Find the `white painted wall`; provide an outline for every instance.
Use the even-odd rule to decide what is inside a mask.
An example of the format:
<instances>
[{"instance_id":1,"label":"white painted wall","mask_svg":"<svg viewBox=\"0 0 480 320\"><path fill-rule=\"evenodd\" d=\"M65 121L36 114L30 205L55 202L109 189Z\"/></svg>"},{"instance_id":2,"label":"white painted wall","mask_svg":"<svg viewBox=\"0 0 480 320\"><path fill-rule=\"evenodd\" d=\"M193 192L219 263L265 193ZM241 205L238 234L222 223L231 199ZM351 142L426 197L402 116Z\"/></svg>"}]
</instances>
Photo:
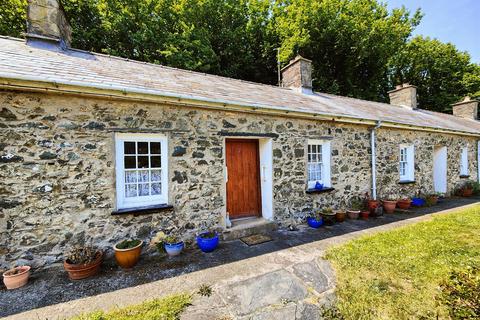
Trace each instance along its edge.
<instances>
[{"instance_id":1,"label":"white painted wall","mask_svg":"<svg viewBox=\"0 0 480 320\"><path fill-rule=\"evenodd\" d=\"M433 174L434 188L435 192L447 193L447 147L437 147L434 149L434 153Z\"/></svg>"},{"instance_id":2,"label":"white painted wall","mask_svg":"<svg viewBox=\"0 0 480 320\"><path fill-rule=\"evenodd\" d=\"M260 138L259 141L260 170L261 186L262 210L262 217L268 220L273 220L273 155L272 138Z\"/></svg>"}]
</instances>

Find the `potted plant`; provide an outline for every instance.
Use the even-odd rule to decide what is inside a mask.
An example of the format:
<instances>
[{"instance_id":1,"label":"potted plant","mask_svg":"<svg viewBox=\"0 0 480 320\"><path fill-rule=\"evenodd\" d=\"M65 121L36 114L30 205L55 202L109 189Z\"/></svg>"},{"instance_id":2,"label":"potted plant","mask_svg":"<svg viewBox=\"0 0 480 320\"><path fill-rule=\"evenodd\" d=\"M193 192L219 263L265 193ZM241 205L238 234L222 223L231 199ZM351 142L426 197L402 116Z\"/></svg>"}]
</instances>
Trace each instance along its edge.
<instances>
[{"instance_id":1,"label":"potted plant","mask_svg":"<svg viewBox=\"0 0 480 320\"><path fill-rule=\"evenodd\" d=\"M328 207L323 209L321 214L323 219L323 222L327 225L332 225L335 223L336 219L336 215L333 211L332 208Z\"/></svg>"},{"instance_id":2,"label":"potted plant","mask_svg":"<svg viewBox=\"0 0 480 320\"><path fill-rule=\"evenodd\" d=\"M351 209L347 210L347 215L349 219L358 219L359 216L362 208L363 207L363 203L361 199L357 197L355 197L350 200L350 208Z\"/></svg>"},{"instance_id":3,"label":"potted plant","mask_svg":"<svg viewBox=\"0 0 480 320\"><path fill-rule=\"evenodd\" d=\"M340 209L335 212L335 217L337 222L344 222L346 218L346 211L342 209Z\"/></svg>"},{"instance_id":4,"label":"potted plant","mask_svg":"<svg viewBox=\"0 0 480 320\"><path fill-rule=\"evenodd\" d=\"M19 288L27 284L30 274L30 266L18 266L3 273L3 281L5 285L8 290Z\"/></svg>"},{"instance_id":5,"label":"potted plant","mask_svg":"<svg viewBox=\"0 0 480 320\"><path fill-rule=\"evenodd\" d=\"M218 234L214 231L209 231L199 234L196 238L197 244L201 251L206 252L211 252L215 250L218 246L219 242L219 238Z\"/></svg>"},{"instance_id":6,"label":"potted plant","mask_svg":"<svg viewBox=\"0 0 480 320\"><path fill-rule=\"evenodd\" d=\"M114 245L115 257L117 263L121 268L126 269L130 269L134 267L137 263L140 257L142 249L143 241L138 239L130 239L128 240L123 240L119 242Z\"/></svg>"},{"instance_id":7,"label":"potted plant","mask_svg":"<svg viewBox=\"0 0 480 320\"><path fill-rule=\"evenodd\" d=\"M182 251L184 247L184 242L180 240L175 236L171 235L172 236L167 236L164 241L164 248L168 255L171 256L175 256L179 255Z\"/></svg>"},{"instance_id":8,"label":"potted plant","mask_svg":"<svg viewBox=\"0 0 480 320\"><path fill-rule=\"evenodd\" d=\"M367 207L368 210L373 214L375 210L379 205L379 201L371 198L370 197L368 192L366 192L365 195L365 200Z\"/></svg>"},{"instance_id":9,"label":"potted plant","mask_svg":"<svg viewBox=\"0 0 480 320\"><path fill-rule=\"evenodd\" d=\"M471 180L467 181L466 181L461 188L461 196L465 197L469 197L473 195L474 185L473 181L469 181Z\"/></svg>"},{"instance_id":10,"label":"potted plant","mask_svg":"<svg viewBox=\"0 0 480 320\"><path fill-rule=\"evenodd\" d=\"M382 199L382 204L384 209L386 213L390 213L388 214L394 213L396 207L397 201L393 196L389 195L383 201Z\"/></svg>"},{"instance_id":11,"label":"potted plant","mask_svg":"<svg viewBox=\"0 0 480 320\"><path fill-rule=\"evenodd\" d=\"M100 269L103 258L103 252L93 247L87 247L75 247L68 252L65 256L64 265L65 270L67 271L68 275L71 280L78 280L90 277L98 273Z\"/></svg>"},{"instance_id":12,"label":"potted plant","mask_svg":"<svg viewBox=\"0 0 480 320\"><path fill-rule=\"evenodd\" d=\"M315 228L319 228L322 224L323 226L323 219L319 211L318 210L314 210L316 211L311 215L307 217L307 223L310 227Z\"/></svg>"},{"instance_id":13,"label":"potted plant","mask_svg":"<svg viewBox=\"0 0 480 320\"><path fill-rule=\"evenodd\" d=\"M411 205L416 207L420 207L425 205L425 203L426 203L424 198L420 196L418 196L413 198L412 197L412 201Z\"/></svg>"},{"instance_id":14,"label":"potted plant","mask_svg":"<svg viewBox=\"0 0 480 320\"><path fill-rule=\"evenodd\" d=\"M399 209L408 210L411 206L412 201L411 199L407 197L403 197L397 201L397 206Z\"/></svg>"},{"instance_id":15,"label":"potted plant","mask_svg":"<svg viewBox=\"0 0 480 320\"><path fill-rule=\"evenodd\" d=\"M438 195L436 194L430 194L426 196L425 201L428 206L432 206L436 204L437 204L438 200Z\"/></svg>"},{"instance_id":16,"label":"potted plant","mask_svg":"<svg viewBox=\"0 0 480 320\"><path fill-rule=\"evenodd\" d=\"M363 220L367 220L369 218L370 214L370 210L365 209L360 211L360 216Z\"/></svg>"}]
</instances>

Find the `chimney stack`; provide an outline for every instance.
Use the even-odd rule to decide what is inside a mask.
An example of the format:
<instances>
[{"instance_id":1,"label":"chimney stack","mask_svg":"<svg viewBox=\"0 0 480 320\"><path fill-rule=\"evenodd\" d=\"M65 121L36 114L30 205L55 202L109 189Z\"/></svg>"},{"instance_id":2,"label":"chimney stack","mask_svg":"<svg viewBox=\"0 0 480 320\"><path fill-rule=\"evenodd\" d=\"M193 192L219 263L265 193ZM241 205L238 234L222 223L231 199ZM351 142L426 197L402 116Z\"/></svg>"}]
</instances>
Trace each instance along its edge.
<instances>
[{"instance_id":1,"label":"chimney stack","mask_svg":"<svg viewBox=\"0 0 480 320\"><path fill-rule=\"evenodd\" d=\"M287 87L298 91L303 93L312 94L312 61L304 58L299 55L297 55L294 59L290 61L288 65L284 67L281 71L282 75L282 79L281 83L282 87Z\"/></svg>"},{"instance_id":2,"label":"chimney stack","mask_svg":"<svg viewBox=\"0 0 480 320\"><path fill-rule=\"evenodd\" d=\"M410 83L405 83L401 85L397 85L395 89L388 92L390 100L390 104L393 105L405 107L412 110L417 108L417 87L409 84Z\"/></svg>"},{"instance_id":3,"label":"chimney stack","mask_svg":"<svg viewBox=\"0 0 480 320\"><path fill-rule=\"evenodd\" d=\"M471 98L467 96L463 99L465 100L459 102L452 105L452 111L455 116L467 119L477 120L478 118L478 101L476 100L471 100Z\"/></svg>"},{"instance_id":4,"label":"chimney stack","mask_svg":"<svg viewBox=\"0 0 480 320\"><path fill-rule=\"evenodd\" d=\"M67 19L63 8L59 0L28 0L27 21L27 33L26 35L28 44L43 47L59 47L64 49L70 46L71 38L71 27Z\"/></svg>"}]
</instances>

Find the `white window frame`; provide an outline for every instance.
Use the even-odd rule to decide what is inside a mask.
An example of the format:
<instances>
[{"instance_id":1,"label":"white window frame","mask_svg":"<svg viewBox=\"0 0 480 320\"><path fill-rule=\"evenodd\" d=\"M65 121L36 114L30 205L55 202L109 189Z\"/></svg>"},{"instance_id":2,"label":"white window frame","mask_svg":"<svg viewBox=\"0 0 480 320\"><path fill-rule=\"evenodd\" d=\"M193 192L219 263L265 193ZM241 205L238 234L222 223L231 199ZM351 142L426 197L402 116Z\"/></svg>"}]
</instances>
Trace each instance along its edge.
<instances>
[{"instance_id":1,"label":"white window frame","mask_svg":"<svg viewBox=\"0 0 480 320\"><path fill-rule=\"evenodd\" d=\"M311 140L309 139L307 143L307 189L313 189L318 181L323 184L324 188L328 188L331 187L331 140ZM319 163L318 159L314 161L309 160L309 156L311 153L309 152L310 148L309 147L314 145L317 146L321 146L321 153L322 157L320 165L321 165L321 175L320 179L310 179L310 165L314 163L317 164Z\"/></svg>"},{"instance_id":2,"label":"white window frame","mask_svg":"<svg viewBox=\"0 0 480 320\"><path fill-rule=\"evenodd\" d=\"M168 200L168 140L166 136L159 134L129 133L115 133L115 140L116 166L116 187L117 209L125 209L163 204L167 204ZM161 194L157 195L141 196L129 198L125 196L125 183L124 142L160 142L161 146L161 176L160 180L161 184Z\"/></svg>"},{"instance_id":3,"label":"white window frame","mask_svg":"<svg viewBox=\"0 0 480 320\"><path fill-rule=\"evenodd\" d=\"M414 154L414 145L400 145L399 154L399 171L400 181L414 181L415 177L414 176L415 169Z\"/></svg>"},{"instance_id":4,"label":"white window frame","mask_svg":"<svg viewBox=\"0 0 480 320\"><path fill-rule=\"evenodd\" d=\"M460 176L468 176L469 174L468 152L468 147L462 147L460 157L460 166L459 171L460 169Z\"/></svg>"}]
</instances>

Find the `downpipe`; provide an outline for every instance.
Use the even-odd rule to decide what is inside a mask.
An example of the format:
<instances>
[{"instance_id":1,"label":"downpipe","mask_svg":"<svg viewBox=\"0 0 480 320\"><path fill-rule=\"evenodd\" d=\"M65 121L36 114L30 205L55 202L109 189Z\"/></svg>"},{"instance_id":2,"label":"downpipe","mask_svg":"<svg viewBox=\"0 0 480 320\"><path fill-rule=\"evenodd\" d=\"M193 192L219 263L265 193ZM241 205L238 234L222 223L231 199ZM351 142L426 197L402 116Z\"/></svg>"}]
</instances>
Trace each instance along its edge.
<instances>
[{"instance_id":1,"label":"downpipe","mask_svg":"<svg viewBox=\"0 0 480 320\"><path fill-rule=\"evenodd\" d=\"M376 131L381 125L381 121L377 121L376 125L371 130L371 166L372 174L371 172L372 180L372 198L373 200L377 200L377 196L376 175Z\"/></svg>"}]
</instances>

